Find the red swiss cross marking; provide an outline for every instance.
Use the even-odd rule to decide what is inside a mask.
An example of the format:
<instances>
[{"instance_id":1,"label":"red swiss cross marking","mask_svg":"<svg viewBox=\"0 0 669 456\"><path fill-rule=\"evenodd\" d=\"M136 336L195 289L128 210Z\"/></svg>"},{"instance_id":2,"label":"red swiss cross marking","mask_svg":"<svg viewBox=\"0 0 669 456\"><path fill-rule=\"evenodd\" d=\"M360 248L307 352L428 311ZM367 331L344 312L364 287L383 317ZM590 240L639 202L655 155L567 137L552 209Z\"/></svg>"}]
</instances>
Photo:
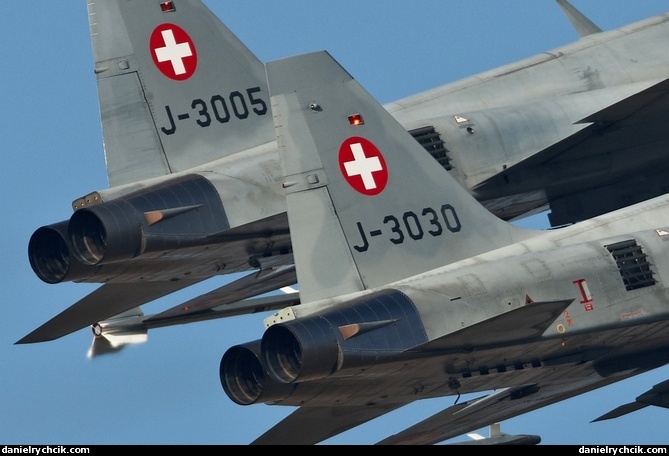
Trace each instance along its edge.
<instances>
[{"instance_id":1,"label":"red swiss cross marking","mask_svg":"<svg viewBox=\"0 0 669 456\"><path fill-rule=\"evenodd\" d=\"M381 153L375 145L367 139L360 137L350 137L344 141L340 147L338 159L341 172L347 182L357 191L368 196L372 196L380 194L384 189L388 180L388 172L385 161Z\"/></svg>"},{"instance_id":2,"label":"red swiss cross marking","mask_svg":"<svg viewBox=\"0 0 669 456\"><path fill-rule=\"evenodd\" d=\"M158 26L151 35L149 45L151 55L156 66L165 76L171 79L181 81L188 79L194 74L197 66L197 53L193 42L189 35L181 28L173 24L166 23Z\"/></svg>"}]
</instances>

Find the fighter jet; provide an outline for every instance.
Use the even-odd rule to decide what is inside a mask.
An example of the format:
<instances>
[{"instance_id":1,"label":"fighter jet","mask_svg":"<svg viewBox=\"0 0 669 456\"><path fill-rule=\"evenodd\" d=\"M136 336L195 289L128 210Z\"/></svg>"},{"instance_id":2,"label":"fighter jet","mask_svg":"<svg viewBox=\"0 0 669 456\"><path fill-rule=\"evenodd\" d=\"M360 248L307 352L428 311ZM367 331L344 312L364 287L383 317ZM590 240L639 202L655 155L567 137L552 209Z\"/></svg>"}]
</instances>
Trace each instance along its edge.
<instances>
[{"instance_id":1,"label":"fighter jet","mask_svg":"<svg viewBox=\"0 0 669 456\"><path fill-rule=\"evenodd\" d=\"M102 283L101 287L21 339L18 343L44 342L90 326L95 334L90 356L117 350L125 343L144 339L148 329L248 313L293 308L305 300L304 292L268 296L264 294L298 284L293 255L294 244L287 216L286 192L264 66L199 0L135 1L99 0L88 4L109 187L73 200L71 217L35 230L27 253L36 276L51 285L68 281ZM496 218L509 221L550 207L553 225L575 222L664 193L664 90L668 64L661 47L647 44L662 41L668 32L665 14L612 31L603 31L563 1L558 1L583 38L570 45L385 105L385 110L404 128L440 168ZM211 277L247 271L246 277L154 315L145 315L140 306ZM395 218L397 232L391 242L419 236L419 218L432 216L422 212ZM457 229L458 223L442 206L435 208L432 231ZM447 257L453 264L482 252L454 248ZM357 248L363 249L378 234L359 228ZM381 273L380 283L392 279Z\"/></svg>"},{"instance_id":2,"label":"fighter jet","mask_svg":"<svg viewBox=\"0 0 669 456\"><path fill-rule=\"evenodd\" d=\"M529 230L503 221L489 212L428 155L399 122L356 82L327 52L321 51L267 63L267 75L281 163L301 304L285 308L266 319L262 337L230 348L220 362L222 388L235 403L248 406L259 403L298 407L293 413L255 440L253 444L314 444L418 400L493 390L490 394L454 405L417 424L382 440L378 444L433 444L627 378L669 363L669 308L666 303L669 194L557 230ZM660 385L644 397L645 405L666 406L666 386ZM516 435L518 442L537 443L539 439Z\"/></svg>"},{"instance_id":3,"label":"fighter jet","mask_svg":"<svg viewBox=\"0 0 669 456\"><path fill-rule=\"evenodd\" d=\"M104 284L94 292L21 340L26 343L50 340L115 317L142 316L141 305L214 276L243 272L253 273L244 281L263 291L294 285L292 249L286 217L286 206L263 64L198 0L171 2L102 0L88 3L109 187L73 200L71 217L36 229L27 248L31 265L38 278L50 284L72 281ZM663 193L668 170L663 154L667 146L665 92L669 59L661 46L648 46L669 34L666 14L605 33L565 1L558 1L583 38L567 46L393 102L384 106L447 172L500 219L512 220L550 207L552 224L570 223ZM253 291L232 294L222 289L150 321L167 323L166 317L191 320L282 308L286 297L237 305L237 300L259 296Z\"/></svg>"}]
</instances>

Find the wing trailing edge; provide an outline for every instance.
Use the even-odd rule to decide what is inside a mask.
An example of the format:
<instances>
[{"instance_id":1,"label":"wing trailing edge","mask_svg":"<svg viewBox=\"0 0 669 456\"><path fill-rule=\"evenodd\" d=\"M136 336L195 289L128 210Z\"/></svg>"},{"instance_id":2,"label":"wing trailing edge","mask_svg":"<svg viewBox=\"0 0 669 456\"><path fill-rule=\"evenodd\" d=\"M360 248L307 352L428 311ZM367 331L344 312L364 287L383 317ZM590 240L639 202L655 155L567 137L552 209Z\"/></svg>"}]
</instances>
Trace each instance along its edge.
<instances>
[{"instance_id":1,"label":"wing trailing edge","mask_svg":"<svg viewBox=\"0 0 669 456\"><path fill-rule=\"evenodd\" d=\"M26 344L54 340L78 330L118 315L169 294L200 282L200 280L183 279L178 281L168 282L126 283L109 283L103 285L77 302L15 343L17 344Z\"/></svg>"}]
</instances>

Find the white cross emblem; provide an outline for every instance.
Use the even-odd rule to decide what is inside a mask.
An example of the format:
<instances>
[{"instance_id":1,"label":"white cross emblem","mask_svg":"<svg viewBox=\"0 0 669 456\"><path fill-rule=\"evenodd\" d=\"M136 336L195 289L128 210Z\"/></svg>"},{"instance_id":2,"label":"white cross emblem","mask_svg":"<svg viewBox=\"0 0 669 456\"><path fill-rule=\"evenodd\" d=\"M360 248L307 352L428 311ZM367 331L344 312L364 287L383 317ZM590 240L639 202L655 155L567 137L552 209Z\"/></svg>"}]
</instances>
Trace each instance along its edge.
<instances>
[{"instance_id":1,"label":"white cross emblem","mask_svg":"<svg viewBox=\"0 0 669 456\"><path fill-rule=\"evenodd\" d=\"M161 32L165 45L164 47L155 49L157 60L162 63L170 60L175 74L180 75L186 73L186 69L182 59L193 55L189 42L177 43L172 30L170 29Z\"/></svg>"},{"instance_id":2,"label":"white cross emblem","mask_svg":"<svg viewBox=\"0 0 669 456\"><path fill-rule=\"evenodd\" d=\"M344 167L348 176L360 176L366 190L375 189L377 186L373 176L373 172L381 171L383 168L381 163L378 157L367 157L364 152L362 145L359 143L350 144L350 149L353 155L354 159L353 161L345 162Z\"/></svg>"}]
</instances>

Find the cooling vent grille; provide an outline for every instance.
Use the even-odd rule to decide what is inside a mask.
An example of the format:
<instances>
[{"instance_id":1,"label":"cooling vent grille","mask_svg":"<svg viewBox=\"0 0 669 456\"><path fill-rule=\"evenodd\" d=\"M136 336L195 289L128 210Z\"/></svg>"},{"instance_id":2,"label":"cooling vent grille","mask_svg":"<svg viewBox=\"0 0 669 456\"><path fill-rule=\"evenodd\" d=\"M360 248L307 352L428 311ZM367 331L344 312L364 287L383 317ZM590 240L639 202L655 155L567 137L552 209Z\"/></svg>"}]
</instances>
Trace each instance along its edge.
<instances>
[{"instance_id":1,"label":"cooling vent grille","mask_svg":"<svg viewBox=\"0 0 669 456\"><path fill-rule=\"evenodd\" d=\"M628 291L651 286L656 283L647 256L642 250L635 240L628 240L605 246L616 261L622 279L625 286Z\"/></svg>"},{"instance_id":2,"label":"cooling vent grille","mask_svg":"<svg viewBox=\"0 0 669 456\"><path fill-rule=\"evenodd\" d=\"M440 135L432 125L411 130L409 132L430 154L442 167L449 172L452 168L448 155L448 151L445 147L444 141L441 139Z\"/></svg>"}]
</instances>

